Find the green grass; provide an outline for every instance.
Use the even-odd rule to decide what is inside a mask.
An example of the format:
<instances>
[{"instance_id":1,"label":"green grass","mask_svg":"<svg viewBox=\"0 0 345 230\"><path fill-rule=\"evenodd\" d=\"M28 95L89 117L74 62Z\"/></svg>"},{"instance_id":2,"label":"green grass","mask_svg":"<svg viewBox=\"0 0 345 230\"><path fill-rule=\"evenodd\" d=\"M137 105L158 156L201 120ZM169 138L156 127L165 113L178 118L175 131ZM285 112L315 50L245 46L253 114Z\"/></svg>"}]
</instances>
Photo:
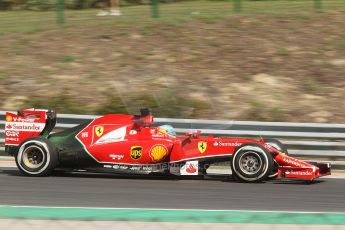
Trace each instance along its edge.
<instances>
[{"instance_id":1,"label":"green grass","mask_svg":"<svg viewBox=\"0 0 345 230\"><path fill-rule=\"evenodd\" d=\"M75 61L75 57L70 55L65 55L62 60L62 62L66 63L70 63Z\"/></svg>"},{"instance_id":2,"label":"green grass","mask_svg":"<svg viewBox=\"0 0 345 230\"><path fill-rule=\"evenodd\" d=\"M321 93L323 88L322 83L319 82L315 80L309 79L305 81L305 86L306 92L313 94L316 94Z\"/></svg>"},{"instance_id":3,"label":"green grass","mask_svg":"<svg viewBox=\"0 0 345 230\"><path fill-rule=\"evenodd\" d=\"M278 56L285 57L289 56L289 55L288 51L284 50L280 50L276 52L277 57Z\"/></svg>"},{"instance_id":4,"label":"green grass","mask_svg":"<svg viewBox=\"0 0 345 230\"><path fill-rule=\"evenodd\" d=\"M48 98L43 98L37 95L31 95L28 100L24 101L22 105L23 105L23 108L53 108L57 111L63 111L66 113L78 114L79 113L83 114L88 112L85 106L78 106L78 103L72 99L72 97L68 91L69 90L65 90L65 92L61 93L61 94L54 97Z\"/></svg>"},{"instance_id":5,"label":"green grass","mask_svg":"<svg viewBox=\"0 0 345 230\"><path fill-rule=\"evenodd\" d=\"M176 95L172 92L161 92L153 94L146 94L125 99L120 99L122 98L118 95L110 93L105 93L106 99L103 103L99 103L99 105L95 112L96 114L119 113L132 113L137 111L141 108L145 107L150 108L155 115L159 117L192 118L196 117L197 115L205 113L210 110L210 105L205 101L198 100L192 99L187 99Z\"/></svg>"},{"instance_id":6,"label":"green grass","mask_svg":"<svg viewBox=\"0 0 345 230\"><path fill-rule=\"evenodd\" d=\"M31 41L32 40L23 38L21 39L16 40L13 42L17 45L18 45L22 46L23 44L23 46L28 45L29 45Z\"/></svg>"},{"instance_id":7,"label":"green grass","mask_svg":"<svg viewBox=\"0 0 345 230\"><path fill-rule=\"evenodd\" d=\"M63 27L86 26L92 24L98 24L127 26L131 25L142 26L158 23L166 23L179 25L189 20L200 19L208 23L212 23L225 17L233 15L233 5L232 1L189 1L183 2L164 4L160 4L160 19L151 19L151 10L150 5L145 5L122 7L123 16L119 17L96 17L98 9L80 10L65 10L66 22ZM31 11L7 11L5 12L0 12L0 35L14 32L19 33L33 33L48 30L61 28L56 22L56 11L43 12ZM314 12L313 0L298 0L294 1L288 0L268 0L266 1L243 1L242 8L242 14L274 14L279 15L283 14L302 15L309 13ZM345 11L345 0L323 0L323 11Z\"/></svg>"},{"instance_id":8,"label":"green grass","mask_svg":"<svg viewBox=\"0 0 345 230\"><path fill-rule=\"evenodd\" d=\"M51 97L47 97L43 98L35 94L30 95L28 99L22 102L22 108L53 108L58 112L78 114L92 114L90 113L98 114L121 113L134 113L141 108L150 108L154 114L158 117L192 118L194 118L201 114L205 114L209 111L211 106L208 102L194 99L187 99L183 97L175 95L173 92L166 92L166 91L153 94L145 94L138 96L132 96L125 99L116 93L112 93L112 89L108 89L104 94L105 99L99 100L96 108L91 109L87 106L79 106L78 102L74 98L71 91L66 88L61 94Z\"/></svg>"}]
</instances>

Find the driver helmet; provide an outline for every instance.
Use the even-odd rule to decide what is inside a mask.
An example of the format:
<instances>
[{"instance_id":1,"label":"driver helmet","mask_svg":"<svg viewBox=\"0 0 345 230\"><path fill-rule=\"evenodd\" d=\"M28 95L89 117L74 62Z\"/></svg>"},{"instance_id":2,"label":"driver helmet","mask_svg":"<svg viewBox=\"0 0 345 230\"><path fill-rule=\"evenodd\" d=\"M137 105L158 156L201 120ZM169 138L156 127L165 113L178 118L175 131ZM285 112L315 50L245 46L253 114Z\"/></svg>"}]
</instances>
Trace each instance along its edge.
<instances>
[{"instance_id":1,"label":"driver helmet","mask_svg":"<svg viewBox=\"0 0 345 230\"><path fill-rule=\"evenodd\" d=\"M159 132L164 133L162 134L167 134L171 136L176 137L176 133L174 129L171 125L163 125L158 127Z\"/></svg>"}]
</instances>

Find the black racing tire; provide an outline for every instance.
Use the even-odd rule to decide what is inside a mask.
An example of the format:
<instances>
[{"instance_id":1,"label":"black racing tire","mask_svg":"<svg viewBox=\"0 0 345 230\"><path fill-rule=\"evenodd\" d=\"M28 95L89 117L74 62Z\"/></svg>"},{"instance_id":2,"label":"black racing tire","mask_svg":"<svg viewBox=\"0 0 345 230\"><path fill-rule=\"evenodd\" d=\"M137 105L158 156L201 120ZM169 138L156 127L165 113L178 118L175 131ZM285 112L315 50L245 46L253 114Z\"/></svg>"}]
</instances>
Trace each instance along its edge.
<instances>
[{"instance_id":1,"label":"black racing tire","mask_svg":"<svg viewBox=\"0 0 345 230\"><path fill-rule=\"evenodd\" d=\"M261 182L267 179L269 174L272 170L274 163L272 156L265 148L260 145L256 143L249 143L239 146L234 154L232 159L231 166L233 178L242 182L252 183L256 183Z\"/></svg>"},{"instance_id":2,"label":"black racing tire","mask_svg":"<svg viewBox=\"0 0 345 230\"><path fill-rule=\"evenodd\" d=\"M58 157L56 149L52 143L52 142L47 139L40 137L33 137L26 140L19 146L19 150L15 157L16 163L18 168L24 175L31 176L39 177L46 176L50 175L54 169L58 164Z\"/></svg>"},{"instance_id":3,"label":"black racing tire","mask_svg":"<svg viewBox=\"0 0 345 230\"><path fill-rule=\"evenodd\" d=\"M287 155L289 155L287 147L281 142L279 140L268 138L269 139L264 139L264 141L266 144L271 146L275 148L279 151ZM274 161L274 165L271 173L269 174L268 178L271 179L275 179L277 177L278 173L278 163Z\"/></svg>"}]
</instances>

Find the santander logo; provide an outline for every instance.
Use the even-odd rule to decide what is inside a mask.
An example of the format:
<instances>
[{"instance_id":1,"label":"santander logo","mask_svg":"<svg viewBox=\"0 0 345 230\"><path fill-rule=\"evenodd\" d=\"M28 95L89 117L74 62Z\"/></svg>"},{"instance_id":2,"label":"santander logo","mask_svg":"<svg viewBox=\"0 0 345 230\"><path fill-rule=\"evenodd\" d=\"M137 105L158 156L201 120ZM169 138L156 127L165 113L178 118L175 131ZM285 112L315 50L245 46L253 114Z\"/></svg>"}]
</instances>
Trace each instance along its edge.
<instances>
[{"instance_id":1,"label":"santander logo","mask_svg":"<svg viewBox=\"0 0 345 230\"><path fill-rule=\"evenodd\" d=\"M45 124L43 123L32 123L16 122L12 122L6 125L6 130L22 131L39 132L43 130L45 126Z\"/></svg>"},{"instance_id":2,"label":"santander logo","mask_svg":"<svg viewBox=\"0 0 345 230\"><path fill-rule=\"evenodd\" d=\"M194 173L198 170L194 167L196 166L193 166L191 163L188 168L186 170L187 173Z\"/></svg>"}]
</instances>

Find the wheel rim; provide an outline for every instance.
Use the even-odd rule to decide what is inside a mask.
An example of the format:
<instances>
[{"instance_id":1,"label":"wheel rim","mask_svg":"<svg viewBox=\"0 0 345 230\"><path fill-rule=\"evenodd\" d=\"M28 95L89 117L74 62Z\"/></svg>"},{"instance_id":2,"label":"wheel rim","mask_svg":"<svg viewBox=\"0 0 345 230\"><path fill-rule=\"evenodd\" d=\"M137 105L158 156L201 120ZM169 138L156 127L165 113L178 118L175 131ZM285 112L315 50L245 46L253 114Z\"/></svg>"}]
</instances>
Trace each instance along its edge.
<instances>
[{"instance_id":1,"label":"wheel rim","mask_svg":"<svg viewBox=\"0 0 345 230\"><path fill-rule=\"evenodd\" d=\"M250 175L258 173L260 171L262 163L260 156L255 152L249 151L251 152L245 152L247 153L243 154L239 160L239 164L241 171L247 174L251 174Z\"/></svg>"},{"instance_id":2,"label":"wheel rim","mask_svg":"<svg viewBox=\"0 0 345 230\"><path fill-rule=\"evenodd\" d=\"M30 146L24 150L22 158L23 159L23 163L29 168L34 169L41 167L44 163L45 159L45 155L42 149L36 146Z\"/></svg>"}]
</instances>

